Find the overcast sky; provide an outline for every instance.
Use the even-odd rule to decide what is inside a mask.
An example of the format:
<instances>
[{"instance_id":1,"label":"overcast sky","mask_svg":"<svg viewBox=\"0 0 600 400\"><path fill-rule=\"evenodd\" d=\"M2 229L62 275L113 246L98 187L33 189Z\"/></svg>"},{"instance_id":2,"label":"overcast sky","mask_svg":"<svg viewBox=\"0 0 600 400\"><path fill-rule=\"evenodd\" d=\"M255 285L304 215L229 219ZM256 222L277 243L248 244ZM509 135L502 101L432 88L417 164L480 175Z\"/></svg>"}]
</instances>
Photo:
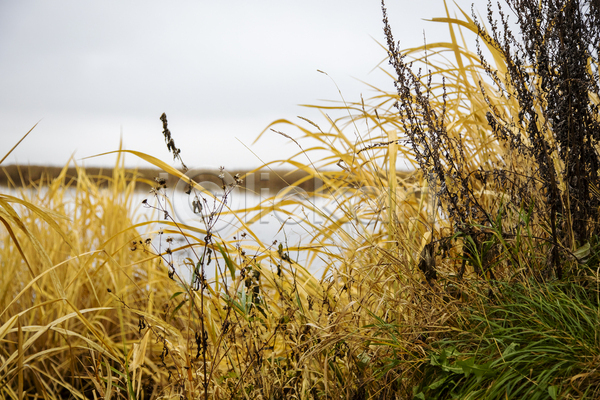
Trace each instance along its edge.
<instances>
[{"instance_id":1,"label":"overcast sky","mask_svg":"<svg viewBox=\"0 0 600 400\"><path fill-rule=\"evenodd\" d=\"M373 93L361 80L392 92L393 84L383 72L373 69L387 56L377 42L384 43L380 2L376 0L337 0L209 1L101 0L91 1L0 0L0 159L37 121L41 122L4 163L64 165L72 154L78 159L117 149L121 133L125 148L141 151L172 162L164 144L160 114L167 113L171 131L186 163L192 166L252 167L260 163L247 148L269 123L278 118L295 119L297 115L306 116L325 126L325 121L298 104L324 104L323 100L341 100L336 88L327 76L316 71L322 70L335 80L347 101L358 101L361 93L366 100ZM388 12L395 37L404 47L421 46L425 30L428 42L449 38L446 25L422 20L444 15L443 0L387 0ZM287 139L275 134L268 134L250 148L266 161L285 157L298 151ZM114 156L85 160L85 165L113 166ZM470 1L460 0L456 3L470 13ZM477 0L475 6L485 16L485 1ZM128 154L127 165L145 165Z\"/></svg>"}]
</instances>

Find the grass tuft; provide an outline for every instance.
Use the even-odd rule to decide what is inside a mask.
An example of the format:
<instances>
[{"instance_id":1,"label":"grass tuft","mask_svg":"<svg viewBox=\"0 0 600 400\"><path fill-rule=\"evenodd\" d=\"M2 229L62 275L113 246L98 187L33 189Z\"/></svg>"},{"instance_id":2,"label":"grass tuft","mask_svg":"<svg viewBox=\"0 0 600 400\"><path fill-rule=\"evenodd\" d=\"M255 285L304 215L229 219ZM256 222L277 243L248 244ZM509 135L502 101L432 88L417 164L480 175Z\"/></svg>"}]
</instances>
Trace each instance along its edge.
<instances>
[{"instance_id":1,"label":"grass tuft","mask_svg":"<svg viewBox=\"0 0 600 400\"><path fill-rule=\"evenodd\" d=\"M598 10L594 1L511 1L524 41L516 40L503 13L488 12L489 28L459 9L460 15L433 19L449 27L449 41L406 50L397 46L383 3L383 23L394 93L378 89L370 99L318 107L325 122L276 120L263 131L287 137L299 148L296 156L263 164L262 172L277 164L293 171L278 178L287 187L261 204L242 210L230 209L227 199L252 175L231 177L222 167L212 183L219 189L207 191L186 168L164 113L160 118L167 148L183 167L183 172L148 154L120 149L110 176L93 176L77 166L75 175L65 166L58 175L0 195L0 220L5 229L0 237L0 396L6 398L53 398L351 399L550 398L595 399L599 396L598 357L599 280L597 123ZM132 154L184 183L196 218L192 223L179 221L166 189L172 183L162 175L150 181L124 168L123 155ZM273 212L285 217L279 231L285 236L292 221L307 232L303 244L263 240L254 224ZM157 212L157 221L143 220L133 212L136 190L141 186L151 193L141 204ZM227 237L218 235L217 224L225 216L234 220L239 230ZM467 49L465 33L478 37L477 52Z\"/></svg>"}]
</instances>

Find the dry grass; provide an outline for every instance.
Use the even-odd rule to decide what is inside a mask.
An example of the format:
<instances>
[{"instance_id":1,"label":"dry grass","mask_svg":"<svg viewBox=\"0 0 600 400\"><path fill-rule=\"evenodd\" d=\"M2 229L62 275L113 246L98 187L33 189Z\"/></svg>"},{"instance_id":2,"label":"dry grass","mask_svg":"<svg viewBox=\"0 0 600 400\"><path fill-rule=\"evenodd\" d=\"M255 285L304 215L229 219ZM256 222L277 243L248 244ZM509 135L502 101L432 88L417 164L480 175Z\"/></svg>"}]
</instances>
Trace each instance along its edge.
<instances>
[{"instance_id":1,"label":"dry grass","mask_svg":"<svg viewBox=\"0 0 600 400\"><path fill-rule=\"evenodd\" d=\"M1 236L0 322L0 394L5 398L118 398L361 399L448 398L462 382L483 398L501 398L503 387L495 377L513 380L512 367L525 372L527 365L504 358L515 354L512 333L526 331L534 352L541 354L548 349L535 340L548 335L560 346L576 343L596 355L598 346L591 336L576 341L595 322L597 279L592 273L598 265L598 242L592 238L580 247L569 241L558 242L542 178L529 179L538 162L533 156L513 151L488 124L490 108L498 120L519 119L519 102L495 90L478 55L467 49L460 28L484 37L499 77L506 77L507 62L496 43L465 14L459 20L449 15L436 21L449 25L450 42L399 52L385 23L397 94L381 90L367 101L320 107L327 125L325 129L313 121L276 121L269 127L299 145L298 157L270 162L264 170L277 163L297 171L280 178L291 185L289 195L308 181L322 184L307 188L308 198L281 194L269 200L278 212L292 219L302 219L309 238L301 245L263 242L251 225L273 209L257 206L244 211L255 213L251 220L217 202L181 171L149 155L123 149L114 153L135 155L190 186L189 192L205 212L194 226L177 221L164 196L167 181L144 179L123 169L121 157L111 175L99 179L78 168L71 172L66 168L45 186L36 182L17 197L0 194L0 218L8 234ZM544 374L547 363L534 360L536 378L546 386L530 389L532 380L517 376L521 392L556 398L560 392L582 399L598 392L576 381L573 391L558 384L555 375ZM562 296L566 289L539 286L528 279L553 277L553 254L560 250L562 267L579 280L573 305ZM131 200L137 185L151 185L161 222L136 221ZM574 355L565 368L549 368L552 374L571 374L571 381L583 378L595 385L592 358L576 359ZM233 214L241 228L233 237L221 238L214 232L217 220ZM163 113L164 137L175 158L181 159ZM225 197L241 182L217 179ZM581 332L569 329L569 314L576 309ZM416 172L398 172L397 159L406 159ZM319 277L308 272L318 259L327 265ZM532 309L545 313L542 322L525 320ZM299 265L292 257L301 250L309 254L307 264ZM556 334L546 335L555 315L561 315ZM315 150L328 152L322 160L311 160ZM306 213L315 213L323 224L304 219ZM489 366L499 366L507 375L491 374ZM418 64L431 70L422 76L415 72ZM503 325L504 309L516 317ZM524 182L531 185L527 197L521 191ZM333 120L328 114L340 111L346 114Z\"/></svg>"},{"instance_id":2,"label":"dry grass","mask_svg":"<svg viewBox=\"0 0 600 400\"><path fill-rule=\"evenodd\" d=\"M19 198L8 195L1 195L1 218L9 234L2 236L2 267L0 309L0 338L3 342L1 371L2 397L19 398L20 394L14 391L14 381L24 379L28 393L53 397L68 393L90 392L92 376L105 376L108 365L124 370L130 345L139 338L130 327L137 325L138 316L124 309L118 298L126 298L131 305L153 312L158 304L168 303L168 294L163 292L166 275L147 255L130 252L130 242L140 236L134 227L131 199L137 185L132 176L127 177L121 165L108 180L108 187L100 188L84 170L78 168L76 180L66 178L67 168L45 187L32 187L21 189Z\"/></svg>"}]
</instances>

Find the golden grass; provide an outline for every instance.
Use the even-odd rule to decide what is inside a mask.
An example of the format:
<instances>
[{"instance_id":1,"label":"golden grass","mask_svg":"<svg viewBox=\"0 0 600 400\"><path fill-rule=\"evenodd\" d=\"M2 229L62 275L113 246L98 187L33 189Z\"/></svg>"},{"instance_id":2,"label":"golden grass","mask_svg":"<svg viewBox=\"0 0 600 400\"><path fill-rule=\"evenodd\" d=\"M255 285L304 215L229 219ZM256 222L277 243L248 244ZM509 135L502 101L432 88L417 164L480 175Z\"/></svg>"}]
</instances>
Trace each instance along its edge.
<instances>
[{"instance_id":1,"label":"golden grass","mask_svg":"<svg viewBox=\"0 0 600 400\"><path fill-rule=\"evenodd\" d=\"M65 180L66 170L46 186L21 188L19 198L2 194L0 198L0 216L9 234L2 236L1 256L3 273L0 279L0 338L3 342L0 371L3 397L15 397L11 383L18 374L20 383L25 375L27 388L41 394L57 395L66 391L82 391L90 379L86 376L97 366L90 363L90 356L123 365L126 359L124 352L135 338L128 326L136 324L137 316L122 309L118 299L126 297L128 304L152 311L157 303L161 304L169 299L161 287L166 275L148 255L130 252L130 243L139 236L134 226L131 200L137 183L120 166L114 173L107 188L101 188L80 168L76 180ZM23 353L27 354L23 365Z\"/></svg>"},{"instance_id":2,"label":"golden grass","mask_svg":"<svg viewBox=\"0 0 600 400\"><path fill-rule=\"evenodd\" d=\"M299 156L324 147L331 153L316 166L286 159L284 163L324 182L315 195L330 198L333 192L342 193L335 206L344 216L338 220L319 209L311 207L326 223L313 227L312 241L297 249L265 243L252 232L251 223L241 225L247 239L205 241L206 230L165 221L163 235L181 233L189 240L179 249L151 249L132 226L143 227L130 212L132 195L138 182L118 164L104 189L82 169L67 180L67 168L44 189L39 185L22 194L24 201L2 194L2 210L10 235L3 237L0 339L4 342L0 370L1 394L16 399L14 381L23 382L33 392L54 398L68 392L79 398L92 392L101 397L185 393L187 398L204 394L214 398L253 397L259 393L265 398L304 397L317 393L346 398L363 393L410 392L413 370L426 356L423 332L442 326L457 308L451 303L437 303L442 293L433 293L422 282L416 265L426 241L444 229L443 221L434 219L429 191L421 174L397 174L394 157L410 159L410 149L395 141L403 132L390 105L396 95L381 92L367 105L351 103L332 108L347 110L352 116L331 122L331 130L325 131L308 120L311 129L295 125L316 144L300 151ZM452 125L457 130L466 129L475 151L490 159L500 156L491 150L482 123L483 103L469 87L463 73L456 80L456 91L471 102L473 109L464 117L464 97L455 100ZM211 249L215 279L197 291L176 274L169 280L171 252L187 248L204 255L186 263L195 267ZM320 258L328 261L323 277L319 279L291 260L290 253L311 250L313 260ZM182 180L182 173L152 157L130 151ZM343 132L362 123L368 129L362 137L350 138ZM369 205L357 210L356 197L371 200ZM283 213L294 200L286 200L275 205ZM465 50L454 54L473 62L473 56ZM136 251L131 251L132 241L139 241ZM468 66L462 72L480 73ZM293 182L300 186L306 176Z\"/></svg>"},{"instance_id":3,"label":"golden grass","mask_svg":"<svg viewBox=\"0 0 600 400\"><path fill-rule=\"evenodd\" d=\"M1 235L0 321L0 396L16 399L37 394L45 398L176 398L412 398L412 388L422 377L422 366L430 359L431 343L449 335L466 316L460 312L491 285L472 264L461 263L471 236L445 251L433 249L458 234L435 195L437 185L456 185L456 176L434 178L416 170L415 149L406 144L407 133L394 105L399 95L380 90L370 100L319 107L329 127L305 119L301 125L280 119L270 126L299 145L297 157L269 162L266 169L277 163L300 172L281 177L293 187L317 180L323 186L309 189L312 197L333 201L335 213L283 193L271 200L277 212L303 220L304 213L315 212L324 223L304 222L309 241L294 247L284 243L264 243L251 226L269 211L264 205L249 209L256 214L248 223L236 210L216 209L215 218L233 213L241 227L234 238L221 238L212 232L212 218L201 227L184 225L172 218L172 210L165 208L167 219L158 226L132 215L134 190L140 185L153 185L152 193L161 198L161 185L125 171L121 156L131 154L192 185L194 191L202 188L182 172L149 155L122 149L112 175L99 180L77 166L74 173L65 168L46 186L36 183L21 191L20 197L0 194L0 218L8 234ZM508 151L492 135L485 116L491 106L498 115L513 116L517 105L496 93L486 80L477 55L467 49L459 27L476 32L474 22L463 12L463 19L452 18L448 15L436 21L449 24L450 42L429 44L424 58L424 48L410 49L405 53L433 71L431 107L438 112L445 108L447 137L462 144L465 152L461 173L468 176L503 166L516 174L526 172L533 163ZM505 212L498 226L477 226L489 237L494 237L508 249L501 230L525 218L517 209L503 210L505 195L499 185L472 180L472 195L494 215ZM495 277L510 280L531 263L537 244L523 241L520 254L503 253L497 257ZM528 225L528 238L544 236L543 220ZM500 73L507 69L492 42L486 43ZM313 276L308 270L317 259L327 262L322 276ZM300 250L310 254L306 265L298 265L290 256ZM398 172L396 159L407 159L416 172ZM300 161L325 148L328 155L317 161ZM184 238L182 244L164 240L168 235ZM349 114L333 120L328 114L339 111ZM291 127L301 133L297 138L284 131ZM489 99L476 87L480 81ZM177 266L177 254L187 254ZM435 283L429 275L435 264ZM181 271L188 268L192 281Z\"/></svg>"}]
</instances>

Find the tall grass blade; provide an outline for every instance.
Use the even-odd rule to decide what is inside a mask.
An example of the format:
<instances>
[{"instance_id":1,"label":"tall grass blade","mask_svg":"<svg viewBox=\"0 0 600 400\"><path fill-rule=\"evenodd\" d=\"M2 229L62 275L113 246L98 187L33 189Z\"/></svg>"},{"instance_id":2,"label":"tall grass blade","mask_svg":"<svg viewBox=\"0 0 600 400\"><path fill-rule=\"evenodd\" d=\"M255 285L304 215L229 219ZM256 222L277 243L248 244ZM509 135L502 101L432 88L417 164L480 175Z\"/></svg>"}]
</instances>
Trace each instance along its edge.
<instances>
[{"instance_id":1,"label":"tall grass blade","mask_svg":"<svg viewBox=\"0 0 600 400\"><path fill-rule=\"evenodd\" d=\"M16 143L0 161L0 165L15 149L31 132L39 123L40 122L38 122Z\"/></svg>"}]
</instances>

